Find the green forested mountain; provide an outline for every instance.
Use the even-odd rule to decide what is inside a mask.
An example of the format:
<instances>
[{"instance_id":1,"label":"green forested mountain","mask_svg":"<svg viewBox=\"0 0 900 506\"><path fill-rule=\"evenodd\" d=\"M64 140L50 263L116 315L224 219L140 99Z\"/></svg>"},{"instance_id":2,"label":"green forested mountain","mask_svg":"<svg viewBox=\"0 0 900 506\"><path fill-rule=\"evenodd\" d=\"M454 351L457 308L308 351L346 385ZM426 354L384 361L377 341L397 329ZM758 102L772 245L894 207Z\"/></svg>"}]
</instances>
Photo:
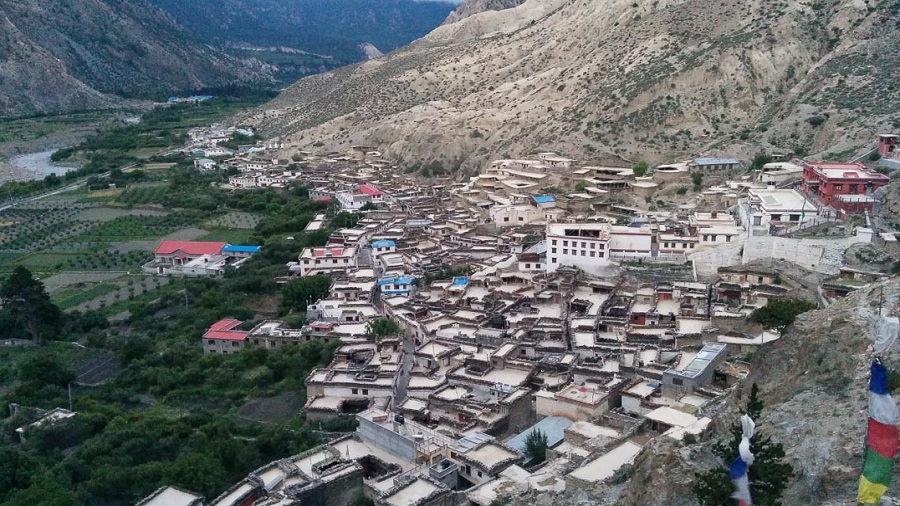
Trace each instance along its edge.
<instances>
[{"instance_id":1,"label":"green forested mountain","mask_svg":"<svg viewBox=\"0 0 900 506\"><path fill-rule=\"evenodd\" d=\"M149 0L154 4L164 9L197 40L209 43L246 44L256 46L285 46L346 61L357 61L366 56L359 46L367 42L382 52L394 50L426 34L443 21L455 6L449 2L426 2L406 0L196 0L189 2L178 0Z\"/></svg>"},{"instance_id":2,"label":"green forested mountain","mask_svg":"<svg viewBox=\"0 0 900 506\"><path fill-rule=\"evenodd\" d=\"M193 41L161 10L141 0L71 0L47 2L36 0L0 0L0 116L65 111L113 106L122 97L147 97L213 86L269 79L269 70L255 60L240 60L210 46Z\"/></svg>"}]
</instances>

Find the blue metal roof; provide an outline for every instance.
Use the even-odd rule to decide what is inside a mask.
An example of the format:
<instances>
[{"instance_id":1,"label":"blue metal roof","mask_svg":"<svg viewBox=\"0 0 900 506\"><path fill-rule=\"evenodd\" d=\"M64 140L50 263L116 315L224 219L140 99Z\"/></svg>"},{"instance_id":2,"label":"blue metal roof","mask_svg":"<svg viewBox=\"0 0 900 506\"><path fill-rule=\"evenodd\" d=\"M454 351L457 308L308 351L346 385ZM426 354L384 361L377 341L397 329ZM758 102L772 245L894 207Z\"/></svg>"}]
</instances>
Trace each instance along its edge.
<instances>
[{"instance_id":1,"label":"blue metal roof","mask_svg":"<svg viewBox=\"0 0 900 506\"><path fill-rule=\"evenodd\" d=\"M708 165L731 164L737 164L740 162L736 159L732 158L696 158L693 162L697 165Z\"/></svg>"},{"instance_id":2,"label":"blue metal roof","mask_svg":"<svg viewBox=\"0 0 900 506\"><path fill-rule=\"evenodd\" d=\"M395 241L389 240L379 240L371 243L371 247L376 248L395 247L396 245Z\"/></svg>"},{"instance_id":3,"label":"blue metal roof","mask_svg":"<svg viewBox=\"0 0 900 506\"><path fill-rule=\"evenodd\" d=\"M455 286L463 286L467 285L469 281L467 277L457 277L453 279L452 285Z\"/></svg>"},{"instance_id":4,"label":"blue metal roof","mask_svg":"<svg viewBox=\"0 0 900 506\"><path fill-rule=\"evenodd\" d=\"M398 277L384 278L377 281L377 285L381 286L389 284L412 284L414 278L406 276L400 276Z\"/></svg>"},{"instance_id":5,"label":"blue metal roof","mask_svg":"<svg viewBox=\"0 0 900 506\"><path fill-rule=\"evenodd\" d=\"M573 421L561 416L552 416L543 419L531 427L506 441L506 445L524 452L526 439L533 430L539 430L547 435L548 448L552 448L562 442L564 438L564 430L573 424Z\"/></svg>"},{"instance_id":6,"label":"blue metal roof","mask_svg":"<svg viewBox=\"0 0 900 506\"><path fill-rule=\"evenodd\" d=\"M258 253L262 247L256 246L234 245L229 244L225 246L220 250L224 253Z\"/></svg>"},{"instance_id":7,"label":"blue metal roof","mask_svg":"<svg viewBox=\"0 0 900 506\"><path fill-rule=\"evenodd\" d=\"M533 198L536 203L540 204L547 203L551 203L555 202L555 200L552 196L546 195L540 195L538 196L534 196Z\"/></svg>"}]
</instances>

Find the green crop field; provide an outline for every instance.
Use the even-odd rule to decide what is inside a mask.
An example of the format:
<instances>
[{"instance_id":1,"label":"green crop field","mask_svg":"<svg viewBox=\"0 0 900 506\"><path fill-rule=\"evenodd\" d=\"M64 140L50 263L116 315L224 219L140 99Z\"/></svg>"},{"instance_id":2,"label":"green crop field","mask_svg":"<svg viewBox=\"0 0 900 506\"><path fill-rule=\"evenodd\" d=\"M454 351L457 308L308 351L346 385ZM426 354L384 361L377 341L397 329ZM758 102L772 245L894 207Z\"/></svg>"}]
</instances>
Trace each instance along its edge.
<instances>
[{"instance_id":1,"label":"green crop field","mask_svg":"<svg viewBox=\"0 0 900 506\"><path fill-rule=\"evenodd\" d=\"M251 230L241 229L229 229L221 228L210 231L210 233L200 237L196 240L203 241L219 241L237 245L243 245L247 243L252 232Z\"/></svg>"}]
</instances>

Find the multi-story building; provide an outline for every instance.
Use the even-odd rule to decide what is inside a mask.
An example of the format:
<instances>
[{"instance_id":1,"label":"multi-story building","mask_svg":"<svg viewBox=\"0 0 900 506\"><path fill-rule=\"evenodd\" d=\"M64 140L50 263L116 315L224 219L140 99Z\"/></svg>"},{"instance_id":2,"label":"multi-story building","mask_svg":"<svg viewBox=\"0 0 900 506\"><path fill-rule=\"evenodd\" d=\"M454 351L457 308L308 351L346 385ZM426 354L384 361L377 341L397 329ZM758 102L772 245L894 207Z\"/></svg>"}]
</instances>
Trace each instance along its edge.
<instances>
[{"instance_id":1,"label":"multi-story building","mask_svg":"<svg viewBox=\"0 0 900 506\"><path fill-rule=\"evenodd\" d=\"M816 218L818 210L814 204L802 194L793 189L749 189L748 208L749 221L748 225L755 235L767 235L773 226L785 225L794 226L810 221Z\"/></svg>"},{"instance_id":2,"label":"multi-story building","mask_svg":"<svg viewBox=\"0 0 900 506\"><path fill-rule=\"evenodd\" d=\"M233 319L226 319L212 324L202 338L204 354L226 354L237 353L246 345L249 332L236 330L243 322Z\"/></svg>"},{"instance_id":3,"label":"multi-story building","mask_svg":"<svg viewBox=\"0 0 900 506\"><path fill-rule=\"evenodd\" d=\"M888 184L891 179L887 176L868 169L857 163L814 162L803 164L803 179L802 186L803 190L814 195L825 205L847 213L857 213L867 211L873 211L875 199L872 194L879 188Z\"/></svg>"},{"instance_id":4,"label":"multi-story building","mask_svg":"<svg viewBox=\"0 0 900 506\"><path fill-rule=\"evenodd\" d=\"M607 223L595 223L552 223L547 225L547 272L554 272L562 265L576 267L587 272L593 272L609 264L610 258L645 258L653 255L654 234L648 225L633 226L618 226Z\"/></svg>"},{"instance_id":5,"label":"multi-story building","mask_svg":"<svg viewBox=\"0 0 900 506\"><path fill-rule=\"evenodd\" d=\"M344 272L356 265L356 253L357 251L355 247L325 247L323 248L304 248L298 258L300 276L309 276L319 274L328 274L334 272Z\"/></svg>"}]
</instances>

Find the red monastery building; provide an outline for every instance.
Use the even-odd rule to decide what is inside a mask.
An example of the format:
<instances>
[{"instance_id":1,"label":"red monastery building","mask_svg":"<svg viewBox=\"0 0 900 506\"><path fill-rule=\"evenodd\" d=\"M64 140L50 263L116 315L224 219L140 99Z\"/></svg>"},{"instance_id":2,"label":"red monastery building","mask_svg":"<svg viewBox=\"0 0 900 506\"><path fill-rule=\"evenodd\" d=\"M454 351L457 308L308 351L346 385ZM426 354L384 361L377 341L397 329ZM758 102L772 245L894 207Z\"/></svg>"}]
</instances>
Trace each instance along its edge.
<instances>
[{"instance_id":1,"label":"red monastery building","mask_svg":"<svg viewBox=\"0 0 900 506\"><path fill-rule=\"evenodd\" d=\"M887 176L871 170L857 163L812 162L803 164L803 177L802 186L803 190L814 195L825 205L847 213L858 213L873 210L875 200L872 195L875 190L888 184L890 180Z\"/></svg>"}]
</instances>

